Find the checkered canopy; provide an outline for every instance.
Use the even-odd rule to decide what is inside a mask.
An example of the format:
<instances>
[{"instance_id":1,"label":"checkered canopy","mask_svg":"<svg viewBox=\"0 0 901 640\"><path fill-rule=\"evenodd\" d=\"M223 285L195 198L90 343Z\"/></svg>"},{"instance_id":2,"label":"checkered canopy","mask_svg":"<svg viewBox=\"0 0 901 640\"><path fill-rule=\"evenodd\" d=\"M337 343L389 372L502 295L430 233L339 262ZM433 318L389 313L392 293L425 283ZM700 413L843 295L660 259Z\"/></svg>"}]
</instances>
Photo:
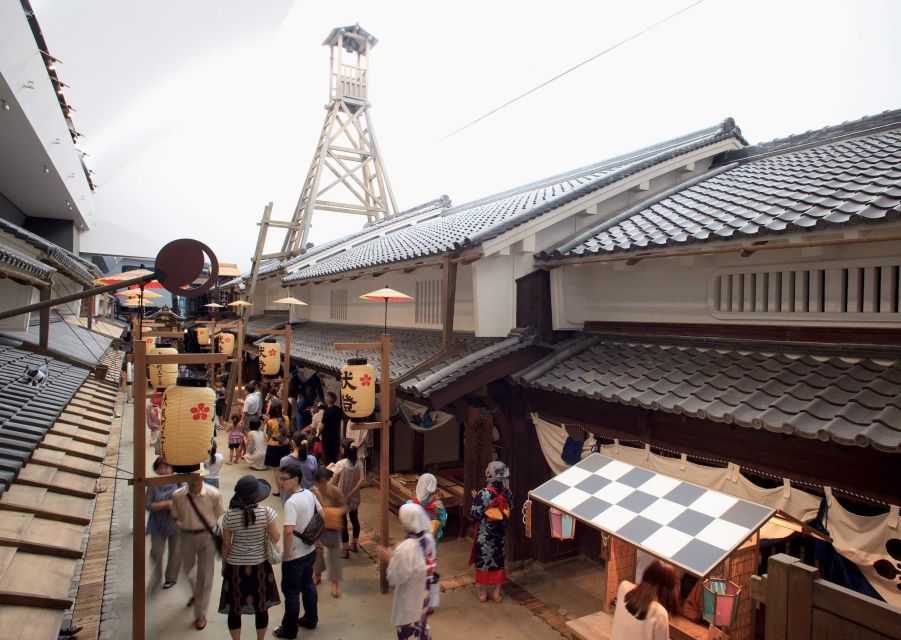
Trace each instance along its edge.
<instances>
[{"instance_id":1,"label":"checkered canopy","mask_svg":"<svg viewBox=\"0 0 901 640\"><path fill-rule=\"evenodd\" d=\"M589 525L615 536L702 578L706 576L731 553L740 546L774 514L773 509L619 461L595 453L530 492L531 497L567 513Z\"/></svg>"}]
</instances>

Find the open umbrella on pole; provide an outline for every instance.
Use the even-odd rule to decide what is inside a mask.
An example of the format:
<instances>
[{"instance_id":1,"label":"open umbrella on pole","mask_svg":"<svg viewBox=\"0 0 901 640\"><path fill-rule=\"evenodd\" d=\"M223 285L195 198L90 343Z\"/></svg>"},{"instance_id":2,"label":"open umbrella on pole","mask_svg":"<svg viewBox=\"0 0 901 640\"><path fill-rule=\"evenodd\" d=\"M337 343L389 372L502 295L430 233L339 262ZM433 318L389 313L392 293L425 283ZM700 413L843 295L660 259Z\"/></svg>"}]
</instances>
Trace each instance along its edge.
<instances>
[{"instance_id":1,"label":"open umbrella on pole","mask_svg":"<svg viewBox=\"0 0 901 640\"><path fill-rule=\"evenodd\" d=\"M385 304L384 325L384 333L387 333L387 321L388 301L405 302L409 302L414 300L414 298L392 289L386 287L360 296L361 300L379 301L384 300Z\"/></svg>"}]
</instances>

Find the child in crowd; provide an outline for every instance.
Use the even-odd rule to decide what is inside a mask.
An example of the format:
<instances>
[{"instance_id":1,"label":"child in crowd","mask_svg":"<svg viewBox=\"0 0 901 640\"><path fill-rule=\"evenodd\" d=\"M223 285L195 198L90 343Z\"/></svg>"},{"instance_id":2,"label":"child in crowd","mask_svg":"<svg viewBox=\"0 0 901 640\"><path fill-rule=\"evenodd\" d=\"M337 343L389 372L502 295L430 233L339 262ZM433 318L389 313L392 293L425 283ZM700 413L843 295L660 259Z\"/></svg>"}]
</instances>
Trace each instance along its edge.
<instances>
[{"instance_id":1,"label":"child in crowd","mask_svg":"<svg viewBox=\"0 0 901 640\"><path fill-rule=\"evenodd\" d=\"M236 464L244 453L244 430L240 423L240 415L234 413L231 417L231 427L228 434L228 438L229 460L226 464Z\"/></svg>"},{"instance_id":2,"label":"child in crowd","mask_svg":"<svg viewBox=\"0 0 901 640\"><path fill-rule=\"evenodd\" d=\"M203 463L208 474L202 479L205 483L217 488L219 488L220 473L224 458L223 454L217 452L217 444L213 438L210 453L210 458Z\"/></svg>"}]
</instances>

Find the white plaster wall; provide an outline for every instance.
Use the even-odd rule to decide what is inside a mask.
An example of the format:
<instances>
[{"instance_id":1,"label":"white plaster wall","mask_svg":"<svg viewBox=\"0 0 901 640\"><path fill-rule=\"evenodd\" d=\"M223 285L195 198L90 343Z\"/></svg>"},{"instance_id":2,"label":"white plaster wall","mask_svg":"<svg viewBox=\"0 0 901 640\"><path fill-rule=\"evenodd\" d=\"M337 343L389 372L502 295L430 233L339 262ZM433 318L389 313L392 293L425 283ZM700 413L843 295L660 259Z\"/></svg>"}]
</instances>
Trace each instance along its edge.
<instances>
[{"instance_id":1,"label":"white plaster wall","mask_svg":"<svg viewBox=\"0 0 901 640\"><path fill-rule=\"evenodd\" d=\"M717 269L728 268L742 269L782 265L801 265L813 263L873 258L895 258L901 254L901 242L886 242L811 248L793 248L759 251L744 259L737 253L678 258L647 259L628 267L624 261L602 264L569 265L553 270L551 279L554 327L558 329L578 328L585 321L701 323L720 324L762 324L809 325L813 323L859 326L898 326L901 319L882 319L877 322L870 318L847 318L838 320L810 314L803 317L755 318L746 315L732 319L713 317L708 306L711 279Z\"/></svg>"},{"instance_id":2,"label":"white plaster wall","mask_svg":"<svg viewBox=\"0 0 901 640\"><path fill-rule=\"evenodd\" d=\"M473 284L475 307L475 333L477 337L491 337L506 336L515 324L515 280L514 257L510 255L495 255L480 259L473 263Z\"/></svg>"},{"instance_id":3,"label":"white plaster wall","mask_svg":"<svg viewBox=\"0 0 901 640\"><path fill-rule=\"evenodd\" d=\"M8 278L2 278L0 282L0 311L7 311L37 302L39 298L38 289L29 285L20 284ZM27 331L31 314L27 313L9 318L0 321L0 331L21 332Z\"/></svg>"},{"instance_id":4,"label":"white plaster wall","mask_svg":"<svg viewBox=\"0 0 901 640\"><path fill-rule=\"evenodd\" d=\"M291 295L307 302L308 306L299 308L296 317L309 321L376 326L382 326L384 322L384 303L360 300L359 296L385 286L415 297L416 281L443 280L443 271L437 267L428 267L406 274L402 272L389 272L378 277L364 276L355 280L343 279L335 283L309 284L291 287ZM474 330L473 313L473 302L472 265L462 265L458 267L455 301L454 331L470 332ZM431 329L441 329L441 324L421 324L415 322L415 303L390 302L388 310L388 323L389 327ZM347 290L347 320L330 319L331 290ZM289 288L281 288L281 295L288 295Z\"/></svg>"}]
</instances>

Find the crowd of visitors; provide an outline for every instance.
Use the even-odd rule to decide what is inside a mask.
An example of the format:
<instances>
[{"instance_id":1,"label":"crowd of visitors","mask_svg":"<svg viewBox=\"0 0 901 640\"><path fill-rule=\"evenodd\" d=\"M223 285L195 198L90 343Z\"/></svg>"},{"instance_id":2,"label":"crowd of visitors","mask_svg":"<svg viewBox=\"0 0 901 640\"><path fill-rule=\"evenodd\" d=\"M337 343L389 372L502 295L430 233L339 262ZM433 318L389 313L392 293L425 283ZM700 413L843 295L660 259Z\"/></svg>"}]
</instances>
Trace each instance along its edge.
<instances>
[{"instance_id":1,"label":"crowd of visitors","mask_svg":"<svg viewBox=\"0 0 901 640\"><path fill-rule=\"evenodd\" d=\"M217 554L221 554L222 584L217 611L226 616L231 637L239 639L242 615L253 615L257 638L264 638L270 624L268 609L283 602L285 611L271 635L280 638L296 638L300 629L315 629L319 622L317 584L327 575L333 598L341 598L342 561L359 550L360 524L358 513L366 475L359 443L349 438L341 439L343 415L334 394L326 393L323 403L315 393L306 392L285 412L275 393L265 393L254 382L247 385L241 413L232 415L227 432L228 457L219 452L214 441L203 471L184 484L153 485L147 490L147 533L151 538L150 590L170 589L185 575L190 587L195 628L206 628ZM437 489L437 477L426 472L420 476L414 498L400 508L398 515L406 536L392 550L386 576L395 589L391 620L400 640L432 638L427 619L439 604L437 545L448 519ZM512 500L507 466L493 461L486 470L486 488L474 492L469 519L476 525L471 563L475 565L480 601L501 601L500 586L504 579L504 537ZM251 474L239 478L226 508L218 487L221 466L243 464L256 471L272 470L274 485ZM146 406L152 446L158 439L158 404L152 398ZM172 475L172 467L159 455L152 466L159 476ZM271 495L281 498L283 528L277 526L279 511L263 503ZM280 585L272 565L281 564Z\"/></svg>"}]
</instances>

